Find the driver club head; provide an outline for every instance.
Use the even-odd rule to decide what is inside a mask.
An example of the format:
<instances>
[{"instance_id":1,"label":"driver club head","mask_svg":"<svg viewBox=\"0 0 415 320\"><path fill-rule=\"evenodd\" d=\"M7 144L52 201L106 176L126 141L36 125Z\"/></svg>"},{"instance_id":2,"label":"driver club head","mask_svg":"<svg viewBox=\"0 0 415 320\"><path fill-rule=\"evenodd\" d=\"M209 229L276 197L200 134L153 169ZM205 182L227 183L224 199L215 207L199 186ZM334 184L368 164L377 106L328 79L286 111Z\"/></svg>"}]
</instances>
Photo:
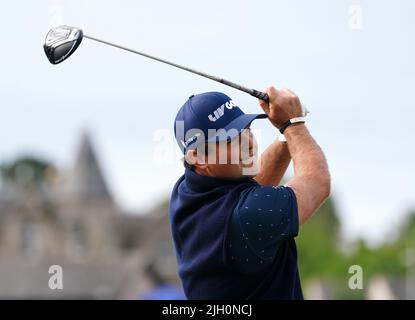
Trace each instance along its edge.
<instances>
[{"instance_id":1,"label":"driver club head","mask_svg":"<svg viewBox=\"0 0 415 320\"><path fill-rule=\"evenodd\" d=\"M83 37L83 33L81 29L73 27L67 26L59 26L52 29L47 33L44 46L44 50L47 57L51 64L57 64L67 59L78 47L82 41Z\"/></svg>"}]
</instances>

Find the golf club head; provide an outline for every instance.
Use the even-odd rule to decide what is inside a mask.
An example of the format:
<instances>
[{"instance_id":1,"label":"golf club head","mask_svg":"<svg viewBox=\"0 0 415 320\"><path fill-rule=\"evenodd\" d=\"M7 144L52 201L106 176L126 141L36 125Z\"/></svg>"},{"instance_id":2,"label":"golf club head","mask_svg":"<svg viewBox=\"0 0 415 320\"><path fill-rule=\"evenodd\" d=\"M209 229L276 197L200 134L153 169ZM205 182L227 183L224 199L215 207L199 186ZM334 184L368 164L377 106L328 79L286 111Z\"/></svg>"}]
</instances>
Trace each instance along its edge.
<instances>
[{"instance_id":1,"label":"golf club head","mask_svg":"<svg viewBox=\"0 0 415 320\"><path fill-rule=\"evenodd\" d=\"M44 50L47 57L49 61L53 64L57 64L67 59L78 47L82 41L83 37L83 33L81 29L73 27L67 26L59 26L52 29L47 33L44 46Z\"/></svg>"}]
</instances>

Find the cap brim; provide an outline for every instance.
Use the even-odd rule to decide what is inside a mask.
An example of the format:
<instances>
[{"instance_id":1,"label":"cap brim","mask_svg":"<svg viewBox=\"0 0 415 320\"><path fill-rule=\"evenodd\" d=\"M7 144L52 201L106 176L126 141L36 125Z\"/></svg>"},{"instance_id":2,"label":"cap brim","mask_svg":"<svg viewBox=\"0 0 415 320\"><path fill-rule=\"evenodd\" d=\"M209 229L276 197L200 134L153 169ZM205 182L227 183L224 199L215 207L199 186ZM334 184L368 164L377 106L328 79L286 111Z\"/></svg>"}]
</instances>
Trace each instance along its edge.
<instances>
[{"instance_id":1,"label":"cap brim","mask_svg":"<svg viewBox=\"0 0 415 320\"><path fill-rule=\"evenodd\" d=\"M223 129L225 130L218 130L218 133L211 137L206 140L209 142L215 142L230 140L234 138L240 134L242 130L246 128L253 120L267 118L267 114L243 114L238 117L231 122L225 127ZM235 129L237 130L230 130Z\"/></svg>"}]
</instances>

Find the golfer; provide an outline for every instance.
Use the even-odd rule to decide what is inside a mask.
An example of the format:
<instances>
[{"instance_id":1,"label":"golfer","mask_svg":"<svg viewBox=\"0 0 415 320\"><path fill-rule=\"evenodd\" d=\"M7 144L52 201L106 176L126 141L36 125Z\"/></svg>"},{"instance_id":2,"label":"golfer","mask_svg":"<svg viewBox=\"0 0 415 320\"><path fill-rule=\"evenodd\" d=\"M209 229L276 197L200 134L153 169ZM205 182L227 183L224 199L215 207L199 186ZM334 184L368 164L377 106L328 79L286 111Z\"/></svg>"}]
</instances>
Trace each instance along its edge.
<instances>
[{"instance_id":1,"label":"golfer","mask_svg":"<svg viewBox=\"0 0 415 320\"><path fill-rule=\"evenodd\" d=\"M184 156L185 173L176 183L172 192L170 206L170 219L179 273L187 299L303 299L299 276L295 238L299 232L299 226L306 222L330 194L330 177L325 157L321 149L310 134L305 124L305 116L299 98L290 90L270 87L266 90L270 103L260 100L259 104L266 114L244 114L239 106L226 95L218 92L210 92L191 96L180 109L175 120L175 136ZM265 150L261 156L257 158L257 142L250 128L251 121L260 118L267 118L282 135ZM294 176L283 185L279 184L292 158L294 167Z\"/></svg>"}]
</instances>

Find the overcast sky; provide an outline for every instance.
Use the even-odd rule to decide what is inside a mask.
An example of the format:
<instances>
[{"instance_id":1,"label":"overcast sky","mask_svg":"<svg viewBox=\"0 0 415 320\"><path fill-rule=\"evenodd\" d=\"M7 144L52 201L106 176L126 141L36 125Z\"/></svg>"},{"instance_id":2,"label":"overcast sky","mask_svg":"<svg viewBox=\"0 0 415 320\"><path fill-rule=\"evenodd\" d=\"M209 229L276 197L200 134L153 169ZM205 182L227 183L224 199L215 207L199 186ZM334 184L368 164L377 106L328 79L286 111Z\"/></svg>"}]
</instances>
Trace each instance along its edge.
<instances>
[{"instance_id":1,"label":"overcast sky","mask_svg":"<svg viewBox=\"0 0 415 320\"><path fill-rule=\"evenodd\" d=\"M414 21L415 2L406 0L394 1L365 0L345 1L316 0L312 1L180 1L36 1L2 0L0 15L1 36L0 65L0 163L28 153L43 156L66 168L72 164L81 131L87 129L92 133L109 183L119 203L125 208L138 211L151 207L170 192L173 185L183 172L176 146L169 144L171 153L162 153L162 159L157 158L168 137L172 138L173 120L178 109L190 95L206 91L221 91L229 95L248 113L260 112L256 99L230 88L167 66L86 39L76 54L63 64L54 66L47 61L42 47L46 33L51 25L64 24L82 27L85 33L163 57L262 90L267 86L288 87L295 91L311 111L308 121L309 128L326 153L332 174L333 192L347 237L363 236L373 241L388 239L395 232L408 208L415 206L414 95L415 70ZM254 127L261 130L263 148L278 135L268 121L258 120Z\"/></svg>"}]
</instances>

